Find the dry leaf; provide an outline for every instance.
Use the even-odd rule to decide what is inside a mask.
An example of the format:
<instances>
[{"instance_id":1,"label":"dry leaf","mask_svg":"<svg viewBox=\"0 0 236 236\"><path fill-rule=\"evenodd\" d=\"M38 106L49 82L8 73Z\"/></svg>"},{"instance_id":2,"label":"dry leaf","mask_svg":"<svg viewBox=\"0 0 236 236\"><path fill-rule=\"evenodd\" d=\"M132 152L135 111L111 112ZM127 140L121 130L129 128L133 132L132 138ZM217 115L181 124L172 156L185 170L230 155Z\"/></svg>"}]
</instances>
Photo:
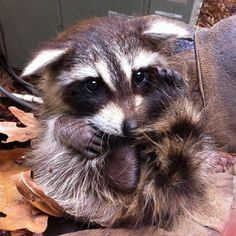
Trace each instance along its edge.
<instances>
[{"instance_id":1,"label":"dry leaf","mask_svg":"<svg viewBox=\"0 0 236 236\"><path fill-rule=\"evenodd\" d=\"M9 109L14 116L19 119L20 122L26 126L27 127L17 127L15 122L11 122L3 121L5 122L0 122L0 133L6 134L8 137L6 141L1 141L4 143L8 143L16 141L23 142L36 138L38 136L39 128L38 121L37 121L32 113L27 113L15 107L9 107Z\"/></svg>"},{"instance_id":2,"label":"dry leaf","mask_svg":"<svg viewBox=\"0 0 236 236\"><path fill-rule=\"evenodd\" d=\"M24 229L23 230L19 230L11 232L10 231L10 236L33 236L31 235L33 234L28 231Z\"/></svg>"},{"instance_id":3,"label":"dry leaf","mask_svg":"<svg viewBox=\"0 0 236 236\"><path fill-rule=\"evenodd\" d=\"M12 157L9 153L6 158L4 155L5 150L1 152L0 165L0 229L9 231L13 231L21 229L27 229L32 232L39 233L44 232L47 226L47 221L48 217L44 214L40 213L28 203L27 203L19 193L12 179L12 176L26 170L26 169L21 166L17 165L14 161L13 155L17 155L14 157L19 159L22 154L22 149L17 154L17 150L12 150L8 152L12 154Z\"/></svg>"},{"instance_id":4,"label":"dry leaf","mask_svg":"<svg viewBox=\"0 0 236 236\"><path fill-rule=\"evenodd\" d=\"M38 209L39 209L43 212L56 217L60 217L64 215L64 212L62 208L56 202L56 201L45 195L45 194L42 189L31 177L31 172L30 170L28 171L22 172L14 177L14 181L19 192L24 198L26 200Z\"/></svg>"},{"instance_id":5,"label":"dry leaf","mask_svg":"<svg viewBox=\"0 0 236 236\"><path fill-rule=\"evenodd\" d=\"M15 148L17 149L7 150L1 150L0 153L0 161L15 160L16 160L18 156L20 158L30 149L22 148Z\"/></svg>"}]
</instances>

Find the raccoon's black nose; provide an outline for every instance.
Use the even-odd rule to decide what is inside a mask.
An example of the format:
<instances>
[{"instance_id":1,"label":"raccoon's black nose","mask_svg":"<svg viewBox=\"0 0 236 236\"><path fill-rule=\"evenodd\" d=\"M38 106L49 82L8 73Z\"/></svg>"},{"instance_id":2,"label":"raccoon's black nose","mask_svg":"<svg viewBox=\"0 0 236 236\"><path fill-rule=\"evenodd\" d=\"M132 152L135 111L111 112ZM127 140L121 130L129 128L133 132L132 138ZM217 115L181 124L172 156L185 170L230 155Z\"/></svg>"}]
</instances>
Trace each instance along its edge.
<instances>
[{"instance_id":1,"label":"raccoon's black nose","mask_svg":"<svg viewBox=\"0 0 236 236\"><path fill-rule=\"evenodd\" d=\"M133 131L138 127L137 121L133 120L128 120L124 121L122 130L124 135L125 136L132 136Z\"/></svg>"}]
</instances>

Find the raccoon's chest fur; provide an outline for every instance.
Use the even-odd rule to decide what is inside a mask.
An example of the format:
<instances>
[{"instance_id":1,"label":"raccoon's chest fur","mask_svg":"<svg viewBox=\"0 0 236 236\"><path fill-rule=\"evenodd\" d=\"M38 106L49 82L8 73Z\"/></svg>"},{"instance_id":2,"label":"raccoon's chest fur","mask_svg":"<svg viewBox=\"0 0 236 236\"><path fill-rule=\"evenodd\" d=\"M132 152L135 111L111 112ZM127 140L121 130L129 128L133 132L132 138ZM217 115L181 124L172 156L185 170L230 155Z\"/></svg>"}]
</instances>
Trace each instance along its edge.
<instances>
[{"instance_id":1,"label":"raccoon's chest fur","mask_svg":"<svg viewBox=\"0 0 236 236\"><path fill-rule=\"evenodd\" d=\"M205 170L209 164L202 165L201 152L204 157L208 151L208 140L205 134L200 114L193 107L186 82L178 73L168 68L169 63L161 52L168 44L169 40L188 38L193 30L186 25L154 16L150 16L129 20L123 20L108 18L94 19L75 26L60 35L37 54L24 71L23 76L39 73L45 78L42 84L44 103L42 119L42 134L35 148L25 161L32 168L36 182L42 186L46 194L57 201L67 213L81 220L86 220L107 226L114 226L122 224L129 226L151 225L168 226L190 206L188 199L192 198L196 204L204 198ZM171 203L174 198L180 203L176 206Z\"/></svg>"}]
</instances>

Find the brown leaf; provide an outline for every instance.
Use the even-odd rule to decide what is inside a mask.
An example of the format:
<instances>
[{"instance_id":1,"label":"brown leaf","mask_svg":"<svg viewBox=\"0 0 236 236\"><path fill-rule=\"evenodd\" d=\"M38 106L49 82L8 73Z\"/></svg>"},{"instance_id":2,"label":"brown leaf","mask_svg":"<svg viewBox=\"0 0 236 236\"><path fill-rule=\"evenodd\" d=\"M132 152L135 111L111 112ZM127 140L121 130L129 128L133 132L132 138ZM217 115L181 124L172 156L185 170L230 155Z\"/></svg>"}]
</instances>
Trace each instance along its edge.
<instances>
[{"instance_id":1,"label":"brown leaf","mask_svg":"<svg viewBox=\"0 0 236 236\"><path fill-rule=\"evenodd\" d=\"M64 215L64 211L63 210L54 200L47 196L46 196L41 187L34 182L31 176L31 171L24 171L26 172L22 172L14 177L14 181L18 190L24 198L26 200L38 209L48 214L53 216L60 217Z\"/></svg>"},{"instance_id":2,"label":"brown leaf","mask_svg":"<svg viewBox=\"0 0 236 236\"><path fill-rule=\"evenodd\" d=\"M14 116L18 118L21 122L22 123L26 126L31 127L36 127L38 126L38 122L35 118L33 114L34 113L27 113L15 107L9 107L9 109Z\"/></svg>"},{"instance_id":3,"label":"brown leaf","mask_svg":"<svg viewBox=\"0 0 236 236\"><path fill-rule=\"evenodd\" d=\"M8 143L16 141L23 142L33 139L37 137L39 132L39 128L38 121L37 121L32 113L27 113L15 107L10 107L9 109L15 117L17 117L21 123L25 125L27 127L17 127L17 126L15 122L11 122L3 121L5 122L0 122L0 133L6 134L8 137L6 141L1 141L4 143Z\"/></svg>"},{"instance_id":4,"label":"brown leaf","mask_svg":"<svg viewBox=\"0 0 236 236\"><path fill-rule=\"evenodd\" d=\"M1 150L0 153L0 161L15 160L18 158L16 157L20 157L20 158L30 149L22 148L15 148L17 149L7 150Z\"/></svg>"},{"instance_id":5,"label":"brown leaf","mask_svg":"<svg viewBox=\"0 0 236 236\"><path fill-rule=\"evenodd\" d=\"M4 156L4 151L1 152L0 165L0 229L9 231L13 231L21 229L27 229L32 232L38 233L42 233L46 229L47 225L47 220L48 216L44 214L40 213L28 203L27 203L19 193L12 179L12 176L26 170L26 169L21 166L17 165L14 161L14 153L16 159L21 157L22 150L20 151L14 150L16 151L11 150L8 155Z\"/></svg>"},{"instance_id":6,"label":"brown leaf","mask_svg":"<svg viewBox=\"0 0 236 236\"><path fill-rule=\"evenodd\" d=\"M24 229L20 230L18 230L10 232L10 236L32 236L32 233Z\"/></svg>"}]
</instances>

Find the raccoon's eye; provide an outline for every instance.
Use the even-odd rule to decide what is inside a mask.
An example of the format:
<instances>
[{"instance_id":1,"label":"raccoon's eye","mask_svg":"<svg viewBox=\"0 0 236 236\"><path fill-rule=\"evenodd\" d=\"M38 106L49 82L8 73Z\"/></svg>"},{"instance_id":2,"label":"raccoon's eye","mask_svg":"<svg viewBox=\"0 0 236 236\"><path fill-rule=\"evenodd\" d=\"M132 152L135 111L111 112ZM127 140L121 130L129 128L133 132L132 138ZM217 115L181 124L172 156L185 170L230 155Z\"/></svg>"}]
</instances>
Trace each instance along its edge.
<instances>
[{"instance_id":1,"label":"raccoon's eye","mask_svg":"<svg viewBox=\"0 0 236 236\"><path fill-rule=\"evenodd\" d=\"M85 86L88 92L89 91L91 93L93 93L99 90L101 86L101 84L98 80L94 79L91 79L85 82Z\"/></svg>"},{"instance_id":2,"label":"raccoon's eye","mask_svg":"<svg viewBox=\"0 0 236 236\"><path fill-rule=\"evenodd\" d=\"M144 84L144 83L148 81L149 74L148 73L148 72L140 70L138 71L133 72L133 82L137 85L139 86Z\"/></svg>"}]
</instances>

